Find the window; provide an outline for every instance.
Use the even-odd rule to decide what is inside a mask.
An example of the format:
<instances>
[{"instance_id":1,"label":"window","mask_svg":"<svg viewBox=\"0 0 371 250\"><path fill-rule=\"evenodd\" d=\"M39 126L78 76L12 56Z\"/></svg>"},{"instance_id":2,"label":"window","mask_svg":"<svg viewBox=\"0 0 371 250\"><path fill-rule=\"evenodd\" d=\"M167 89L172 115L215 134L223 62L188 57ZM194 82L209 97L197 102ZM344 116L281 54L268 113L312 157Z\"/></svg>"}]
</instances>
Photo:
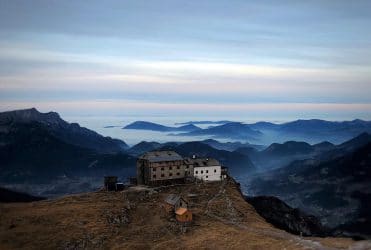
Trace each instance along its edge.
<instances>
[{"instance_id":1,"label":"window","mask_svg":"<svg viewBox=\"0 0 371 250\"><path fill-rule=\"evenodd\" d=\"M208 170L206 170L206 173L208 173Z\"/></svg>"},{"instance_id":2,"label":"window","mask_svg":"<svg viewBox=\"0 0 371 250\"><path fill-rule=\"evenodd\" d=\"M198 174L198 171L195 171L196 174Z\"/></svg>"},{"instance_id":3,"label":"window","mask_svg":"<svg viewBox=\"0 0 371 250\"><path fill-rule=\"evenodd\" d=\"M208 178L208 176L205 177Z\"/></svg>"},{"instance_id":4,"label":"window","mask_svg":"<svg viewBox=\"0 0 371 250\"><path fill-rule=\"evenodd\" d=\"M172 170L172 166L171 167L170 165L169 170Z\"/></svg>"},{"instance_id":5,"label":"window","mask_svg":"<svg viewBox=\"0 0 371 250\"><path fill-rule=\"evenodd\" d=\"M156 175L153 175L153 179L157 178L156 177Z\"/></svg>"},{"instance_id":6,"label":"window","mask_svg":"<svg viewBox=\"0 0 371 250\"><path fill-rule=\"evenodd\" d=\"M218 170L214 169L214 173L218 172L216 171Z\"/></svg>"},{"instance_id":7,"label":"window","mask_svg":"<svg viewBox=\"0 0 371 250\"><path fill-rule=\"evenodd\" d=\"M164 167L161 167L162 172L164 169Z\"/></svg>"},{"instance_id":8,"label":"window","mask_svg":"<svg viewBox=\"0 0 371 250\"><path fill-rule=\"evenodd\" d=\"M179 171L177 174L178 175L180 175Z\"/></svg>"},{"instance_id":9,"label":"window","mask_svg":"<svg viewBox=\"0 0 371 250\"><path fill-rule=\"evenodd\" d=\"M153 170L154 173L156 170L156 168L151 169Z\"/></svg>"},{"instance_id":10,"label":"window","mask_svg":"<svg viewBox=\"0 0 371 250\"><path fill-rule=\"evenodd\" d=\"M169 173L169 176L172 176L172 173Z\"/></svg>"},{"instance_id":11,"label":"window","mask_svg":"<svg viewBox=\"0 0 371 250\"><path fill-rule=\"evenodd\" d=\"M161 173L161 177L164 177L166 175L162 174Z\"/></svg>"},{"instance_id":12,"label":"window","mask_svg":"<svg viewBox=\"0 0 371 250\"><path fill-rule=\"evenodd\" d=\"M188 217L187 213L185 217L188 218Z\"/></svg>"},{"instance_id":13,"label":"window","mask_svg":"<svg viewBox=\"0 0 371 250\"><path fill-rule=\"evenodd\" d=\"M180 166L177 166L177 169L180 169Z\"/></svg>"},{"instance_id":14,"label":"window","mask_svg":"<svg viewBox=\"0 0 371 250\"><path fill-rule=\"evenodd\" d=\"M201 174L203 174L203 170L201 170Z\"/></svg>"}]
</instances>

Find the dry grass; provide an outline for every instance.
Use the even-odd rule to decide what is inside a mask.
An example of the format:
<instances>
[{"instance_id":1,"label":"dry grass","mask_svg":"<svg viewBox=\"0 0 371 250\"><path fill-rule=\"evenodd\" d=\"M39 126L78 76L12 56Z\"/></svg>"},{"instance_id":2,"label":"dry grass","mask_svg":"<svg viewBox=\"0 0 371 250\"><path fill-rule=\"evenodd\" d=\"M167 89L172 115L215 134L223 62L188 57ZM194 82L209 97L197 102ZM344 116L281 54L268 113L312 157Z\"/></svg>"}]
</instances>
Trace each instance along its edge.
<instances>
[{"instance_id":1,"label":"dry grass","mask_svg":"<svg viewBox=\"0 0 371 250\"><path fill-rule=\"evenodd\" d=\"M356 243L349 239L335 238L312 238L302 239L275 228L258 215L252 206L244 201L239 192L238 187L232 182L223 185L219 183L205 184L196 184L165 188L157 191L135 188L120 192L98 192L64 197L59 199L23 204L0 204L0 249L79 249L83 248L92 249L312 249L320 249L333 248L345 249ZM173 220L167 217L162 207L162 202L168 193L179 193L186 197L189 193L198 195L190 201L191 209L194 215L194 224L188 228L185 233L180 232L181 227Z\"/></svg>"}]
</instances>

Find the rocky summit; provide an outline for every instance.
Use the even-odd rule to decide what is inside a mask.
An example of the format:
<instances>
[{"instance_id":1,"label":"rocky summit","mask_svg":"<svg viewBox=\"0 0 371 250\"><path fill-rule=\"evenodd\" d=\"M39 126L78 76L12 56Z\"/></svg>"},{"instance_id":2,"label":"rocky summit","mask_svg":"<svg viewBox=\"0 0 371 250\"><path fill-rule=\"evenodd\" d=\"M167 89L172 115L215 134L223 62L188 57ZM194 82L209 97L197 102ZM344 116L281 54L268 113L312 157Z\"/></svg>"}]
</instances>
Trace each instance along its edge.
<instances>
[{"instance_id":1,"label":"rocky summit","mask_svg":"<svg viewBox=\"0 0 371 250\"><path fill-rule=\"evenodd\" d=\"M246 202L240 191L239 185L230 179L221 183L195 183L173 186L150 188L142 186L132 186L120 192L112 192L102 191L62 197L57 199L27 203L9 203L0 205L0 249L40 249L46 246L51 249L200 249L349 249L370 248L371 244L367 241L354 241L349 238L337 238L301 237L276 228L269 223L257 213L253 206ZM187 226L181 225L164 211L164 200L170 194L177 194L189 201L189 208L193 214L193 222Z\"/></svg>"}]
</instances>

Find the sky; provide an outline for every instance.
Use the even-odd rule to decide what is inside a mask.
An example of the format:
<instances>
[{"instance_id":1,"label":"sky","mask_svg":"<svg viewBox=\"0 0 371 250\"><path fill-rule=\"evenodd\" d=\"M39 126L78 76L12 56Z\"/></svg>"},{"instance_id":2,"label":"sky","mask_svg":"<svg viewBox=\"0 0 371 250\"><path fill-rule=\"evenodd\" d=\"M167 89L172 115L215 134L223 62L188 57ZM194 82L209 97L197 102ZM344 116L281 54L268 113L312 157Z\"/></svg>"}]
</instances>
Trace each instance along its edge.
<instances>
[{"instance_id":1,"label":"sky","mask_svg":"<svg viewBox=\"0 0 371 250\"><path fill-rule=\"evenodd\" d=\"M263 1L235 0L208 0L186 1L168 0L98 1L54 0L40 1L0 0L0 111L35 107L44 112L55 111L64 116L106 116L171 117L175 120L183 117L224 119L281 120L318 118L332 120L371 119L371 1L327 0L267 0Z\"/></svg>"}]
</instances>

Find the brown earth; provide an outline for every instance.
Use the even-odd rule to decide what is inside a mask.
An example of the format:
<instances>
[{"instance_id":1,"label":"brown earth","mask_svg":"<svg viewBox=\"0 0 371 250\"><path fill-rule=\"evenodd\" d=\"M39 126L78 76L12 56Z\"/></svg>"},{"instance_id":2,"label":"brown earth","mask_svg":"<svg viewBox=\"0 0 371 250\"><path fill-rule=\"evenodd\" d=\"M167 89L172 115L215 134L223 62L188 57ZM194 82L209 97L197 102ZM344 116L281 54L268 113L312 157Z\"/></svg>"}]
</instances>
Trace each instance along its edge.
<instances>
[{"instance_id":1,"label":"brown earth","mask_svg":"<svg viewBox=\"0 0 371 250\"><path fill-rule=\"evenodd\" d=\"M316 238L295 236L284 231L275 228L260 217L251 205L244 201L236 184L231 180L224 183L192 184L153 189L142 187L133 187L121 192L107 192L103 191L63 197L58 199L18 204L0 204L0 249L176 249L371 249L371 241L355 241L344 238ZM165 213L161 203L168 193L182 194L184 198L188 199L194 216L194 221L192 225L183 227Z\"/></svg>"}]
</instances>

